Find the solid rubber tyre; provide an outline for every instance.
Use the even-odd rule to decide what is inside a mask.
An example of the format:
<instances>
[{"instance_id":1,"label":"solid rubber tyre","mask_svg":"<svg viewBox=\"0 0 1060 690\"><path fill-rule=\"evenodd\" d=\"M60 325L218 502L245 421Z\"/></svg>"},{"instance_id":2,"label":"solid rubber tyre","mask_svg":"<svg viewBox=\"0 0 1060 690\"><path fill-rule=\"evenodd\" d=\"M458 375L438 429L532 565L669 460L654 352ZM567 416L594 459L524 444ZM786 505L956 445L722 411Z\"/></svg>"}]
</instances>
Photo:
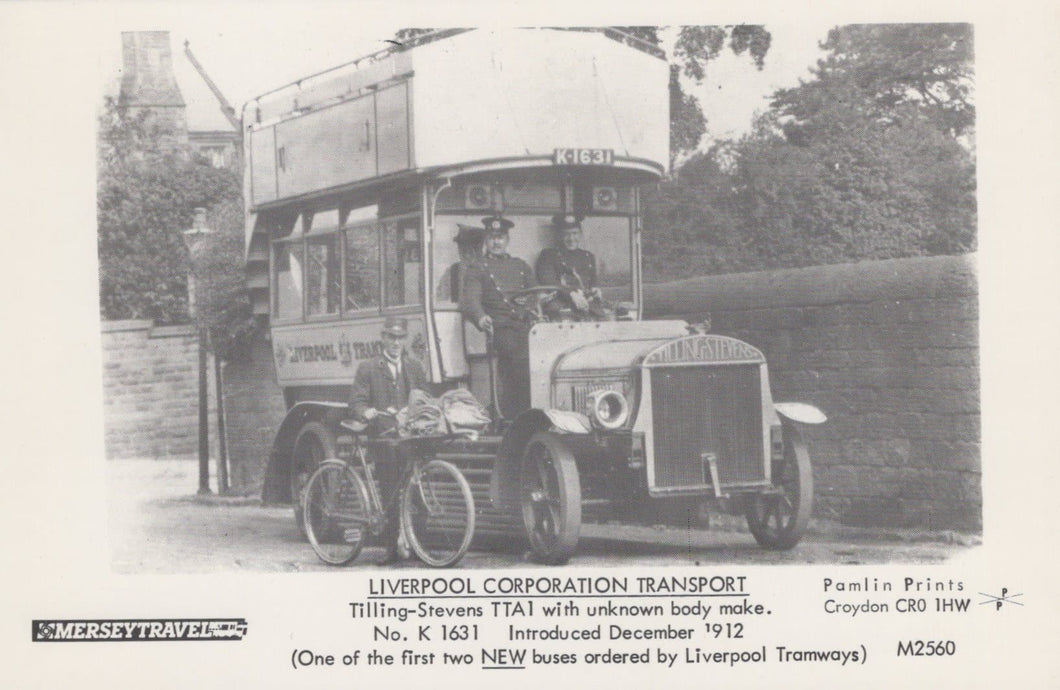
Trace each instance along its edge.
<instances>
[{"instance_id":1,"label":"solid rubber tyre","mask_svg":"<svg viewBox=\"0 0 1060 690\"><path fill-rule=\"evenodd\" d=\"M745 512L749 529L760 546L772 550L785 550L793 548L801 539L808 525L813 503L813 473L808 451L797 430L793 425L785 423L783 429L784 459L772 463L773 484L782 491L778 494L761 494L747 498Z\"/></svg>"},{"instance_id":2,"label":"solid rubber tyre","mask_svg":"<svg viewBox=\"0 0 1060 690\"><path fill-rule=\"evenodd\" d=\"M532 436L525 448L521 462L519 484L520 507L533 559L544 564L558 565L566 563L576 551L581 525L581 492L579 475L574 455L558 436L542 431Z\"/></svg>"}]
</instances>

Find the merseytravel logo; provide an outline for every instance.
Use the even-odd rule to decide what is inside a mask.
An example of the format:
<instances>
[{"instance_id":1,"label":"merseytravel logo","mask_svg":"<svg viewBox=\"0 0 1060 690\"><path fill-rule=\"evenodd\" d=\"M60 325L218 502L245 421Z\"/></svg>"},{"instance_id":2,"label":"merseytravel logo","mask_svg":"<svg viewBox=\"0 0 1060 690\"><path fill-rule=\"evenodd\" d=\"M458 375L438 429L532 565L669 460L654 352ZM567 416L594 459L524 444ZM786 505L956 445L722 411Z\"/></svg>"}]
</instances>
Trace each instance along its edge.
<instances>
[{"instance_id":1,"label":"merseytravel logo","mask_svg":"<svg viewBox=\"0 0 1060 690\"><path fill-rule=\"evenodd\" d=\"M83 620L78 619L32 620L32 641L37 642L111 642L134 641L231 641L243 639L247 631L247 621L241 618L211 618L207 619L117 619Z\"/></svg>"}]
</instances>

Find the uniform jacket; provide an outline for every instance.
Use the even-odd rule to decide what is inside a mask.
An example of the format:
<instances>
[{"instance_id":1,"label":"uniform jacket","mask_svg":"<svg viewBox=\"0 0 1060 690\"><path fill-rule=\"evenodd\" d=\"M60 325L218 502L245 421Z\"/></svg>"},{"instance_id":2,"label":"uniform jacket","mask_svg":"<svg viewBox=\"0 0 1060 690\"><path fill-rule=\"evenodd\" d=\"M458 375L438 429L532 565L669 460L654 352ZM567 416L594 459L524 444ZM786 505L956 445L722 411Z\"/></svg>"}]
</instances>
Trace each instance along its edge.
<instances>
[{"instance_id":1,"label":"uniform jacket","mask_svg":"<svg viewBox=\"0 0 1060 690\"><path fill-rule=\"evenodd\" d=\"M395 379L385 356L377 356L363 361L357 368L350 400L350 410L355 417L362 418L365 411L370 407L380 410L385 410L390 407L400 409L407 405L409 393L412 389L428 390L428 384L424 368L420 363L403 353L401 360L401 374Z\"/></svg>"},{"instance_id":2,"label":"uniform jacket","mask_svg":"<svg viewBox=\"0 0 1060 690\"><path fill-rule=\"evenodd\" d=\"M489 315L492 319L501 321L510 320L515 321L520 320L520 310L502 293L528 288L534 285L533 273L526 262L518 258L505 254L502 258L488 255L468 264L461 296L461 310L468 319L477 325L483 315Z\"/></svg>"},{"instance_id":3,"label":"uniform jacket","mask_svg":"<svg viewBox=\"0 0 1060 690\"><path fill-rule=\"evenodd\" d=\"M537 280L540 285L564 285L568 287L579 287L577 279L573 277L576 273L582 283L581 287L588 289L596 287L596 263L595 256L590 252L580 248L572 250L563 247L542 249L536 265ZM566 276L566 282L562 279Z\"/></svg>"}]
</instances>

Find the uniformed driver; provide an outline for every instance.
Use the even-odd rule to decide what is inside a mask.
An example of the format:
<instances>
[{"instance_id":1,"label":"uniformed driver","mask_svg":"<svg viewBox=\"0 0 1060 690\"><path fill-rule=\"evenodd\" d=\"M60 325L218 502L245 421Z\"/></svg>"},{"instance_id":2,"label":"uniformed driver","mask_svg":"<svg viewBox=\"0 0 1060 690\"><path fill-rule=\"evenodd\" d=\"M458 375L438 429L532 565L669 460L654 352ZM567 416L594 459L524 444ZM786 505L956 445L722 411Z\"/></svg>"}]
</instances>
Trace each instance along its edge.
<instances>
[{"instance_id":1,"label":"uniformed driver","mask_svg":"<svg viewBox=\"0 0 1060 690\"><path fill-rule=\"evenodd\" d=\"M587 250L581 248L582 236L581 218L572 214L561 214L553 217L552 225L557 241L557 247L542 249L536 265L536 274L539 285L554 285L583 290L587 294L596 287L597 277L596 257Z\"/></svg>"},{"instance_id":2,"label":"uniformed driver","mask_svg":"<svg viewBox=\"0 0 1060 690\"><path fill-rule=\"evenodd\" d=\"M509 296L514 292L534 286L533 273L526 262L508 254L509 231L515 224L497 214L483 219L485 235L485 255L468 266L460 302L465 317L492 338L496 356L501 387L498 403L501 413L509 420L530 407L528 334L534 320L528 311L511 300Z\"/></svg>"}]
</instances>

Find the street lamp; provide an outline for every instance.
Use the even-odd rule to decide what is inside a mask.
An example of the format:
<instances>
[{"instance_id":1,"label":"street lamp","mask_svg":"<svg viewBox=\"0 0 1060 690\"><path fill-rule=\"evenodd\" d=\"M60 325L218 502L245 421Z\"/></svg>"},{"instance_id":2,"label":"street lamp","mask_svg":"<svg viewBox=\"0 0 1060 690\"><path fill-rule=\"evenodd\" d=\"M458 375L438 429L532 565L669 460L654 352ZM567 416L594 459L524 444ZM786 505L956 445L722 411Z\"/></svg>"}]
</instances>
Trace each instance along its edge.
<instances>
[{"instance_id":1,"label":"street lamp","mask_svg":"<svg viewBox=\"0 0 1060 690\"><path fill-rule=\"evenodd\" d=\"M207 395L207 348L205 328L197 323L198 345L198 424L199 494L210 494L209 476L208 400ZM206 226L206 208L195 208L193 227L182 232L182 237L189 254L188 290L189 312L194 322L196 315L196 304L195 265L202 242L211 232Z\"/></svg>"}]
</instances>

